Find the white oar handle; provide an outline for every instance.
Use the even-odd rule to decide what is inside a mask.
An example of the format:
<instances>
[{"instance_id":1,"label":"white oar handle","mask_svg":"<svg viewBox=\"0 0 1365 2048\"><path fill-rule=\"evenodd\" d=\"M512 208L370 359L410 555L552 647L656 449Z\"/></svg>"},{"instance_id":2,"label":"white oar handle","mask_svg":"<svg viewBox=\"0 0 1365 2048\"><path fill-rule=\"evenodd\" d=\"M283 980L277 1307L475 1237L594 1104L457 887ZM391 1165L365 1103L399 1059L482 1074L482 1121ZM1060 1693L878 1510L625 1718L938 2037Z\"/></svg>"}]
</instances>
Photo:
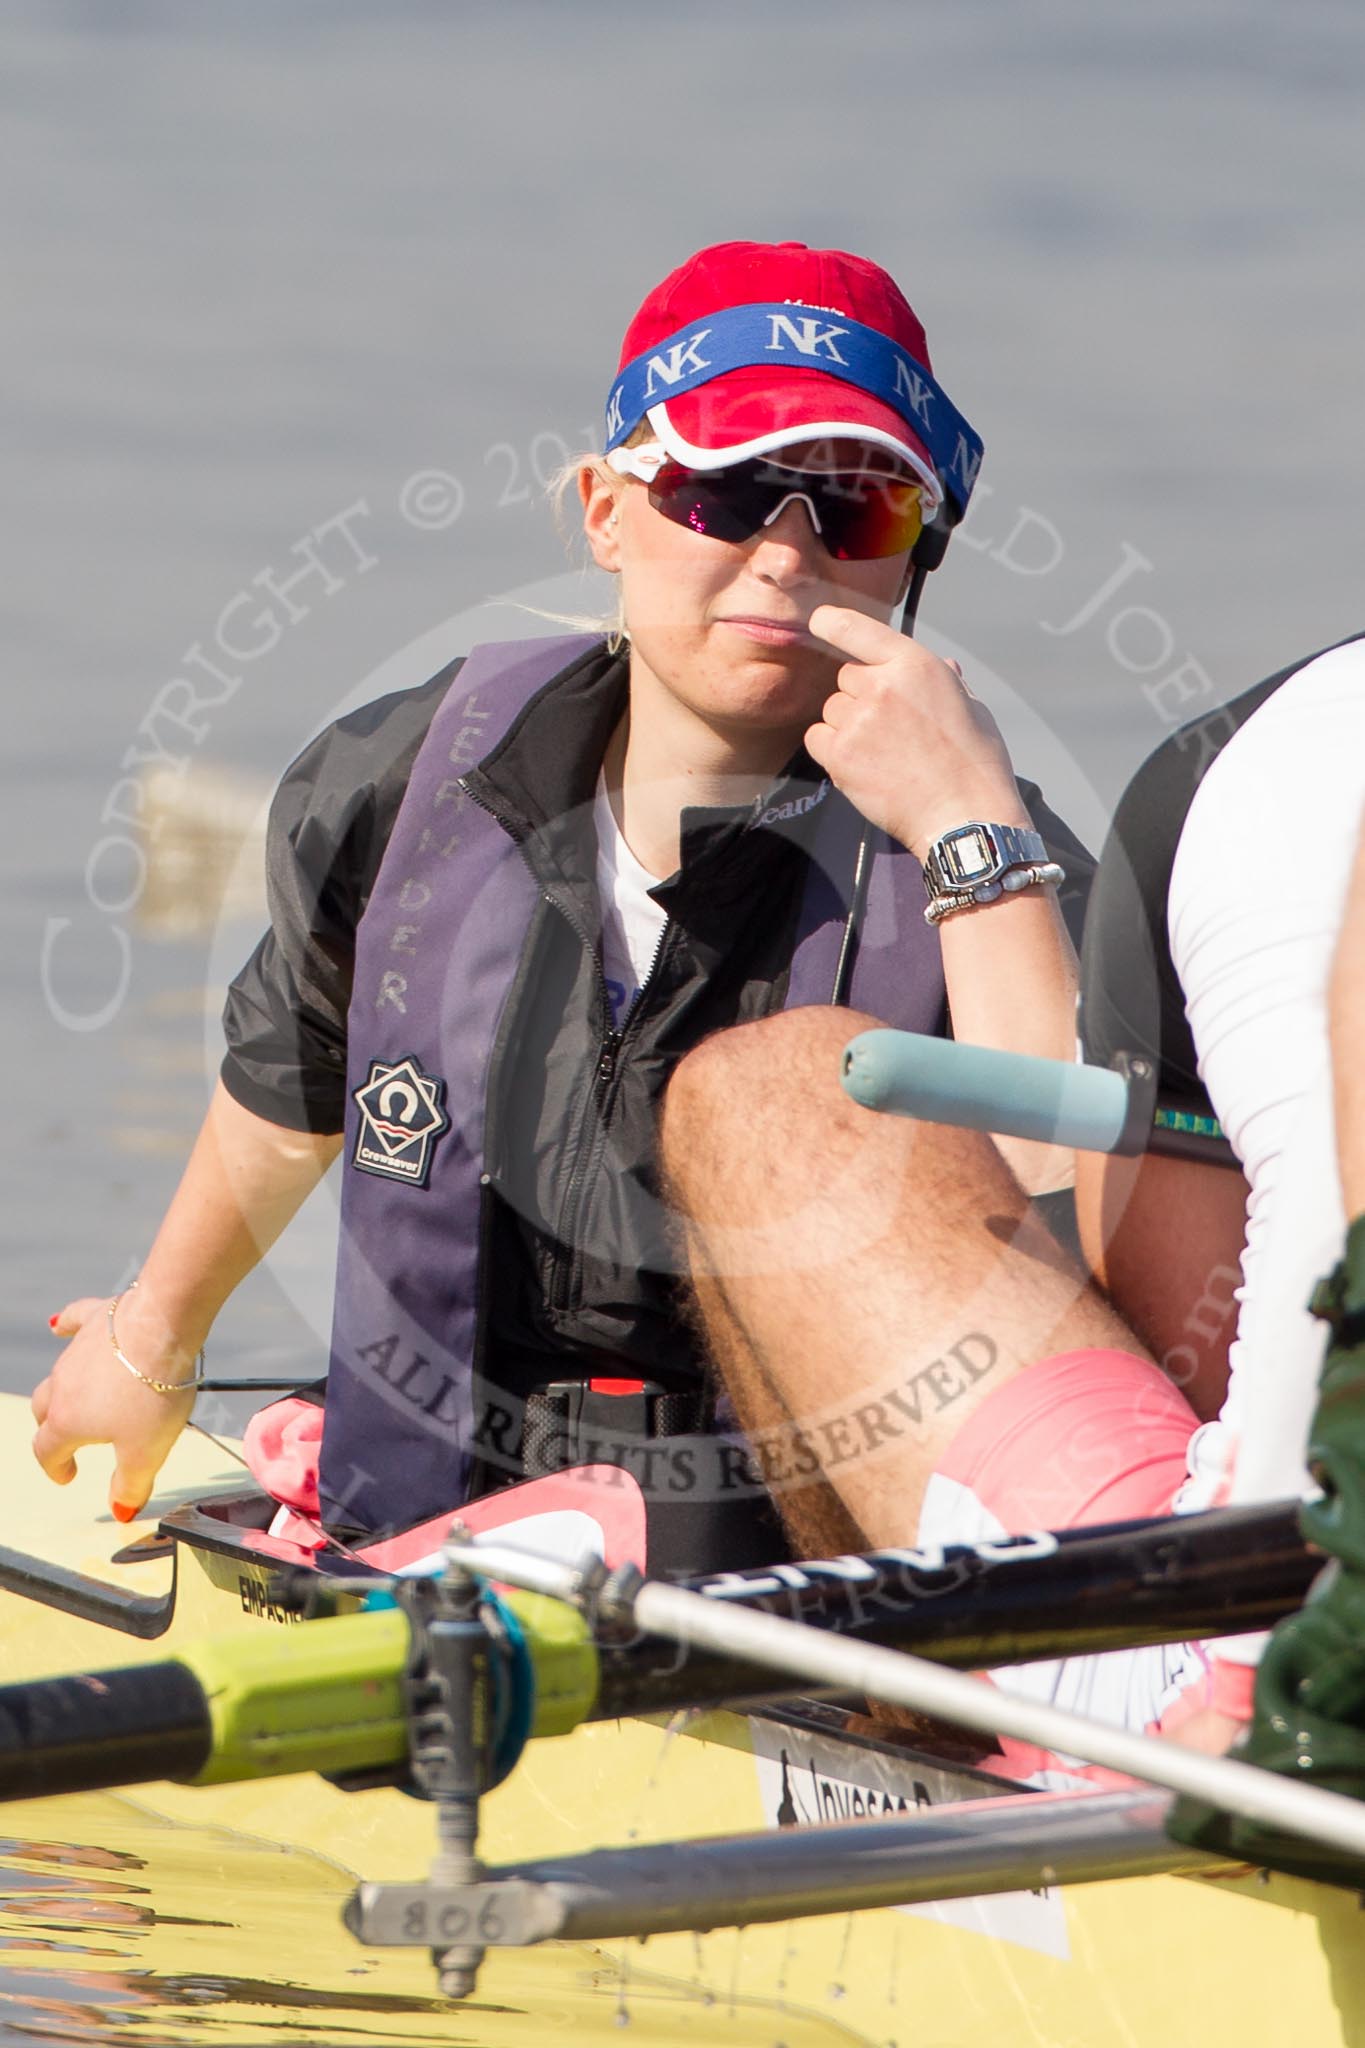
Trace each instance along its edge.
<instances>
[{"instance_id":1,"label":"white oar handle","mask_svg":"<svg viewBox=\"0 0 1365 2048\"><path fill-rule=\"evenodd\" d=\"M1129 1078L1122 1072L994 1050L908 1032L877 1028L856 1036L843 1051L842 1082L849 1095L865 1107L978 1130L1098 1152L1142 1150L1151 1116L1150 1093L1139 1103ZM1150 1064L1130 1061L1131 1081L1150 1082Z\"/></svg>"}]
</instances>

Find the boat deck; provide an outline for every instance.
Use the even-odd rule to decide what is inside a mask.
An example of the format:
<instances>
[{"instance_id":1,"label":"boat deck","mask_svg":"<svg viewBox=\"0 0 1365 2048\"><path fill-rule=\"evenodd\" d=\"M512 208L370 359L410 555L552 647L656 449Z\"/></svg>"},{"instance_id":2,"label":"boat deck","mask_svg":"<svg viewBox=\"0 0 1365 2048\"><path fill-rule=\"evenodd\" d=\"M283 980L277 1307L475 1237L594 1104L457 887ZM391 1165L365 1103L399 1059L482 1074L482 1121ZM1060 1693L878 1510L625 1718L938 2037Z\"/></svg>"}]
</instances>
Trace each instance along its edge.
<instances>
[{"instance_id":1,"label":"boat deck","mask_svg":"<svg viewBox=\"0 0 1365 2048\"><path fill-rule=\"evenodd\" d=\"M301 2001L290 2039L475 2039L485 2048L540 2048L552 2020L565 2039L596 2039L621 2014L650 2041L911 2042L918 2048L979 2048L984 2040L1068 2048L1208 2048L1209 2042L1303 2040L1318 2048L1365 2041L1365 1949L1354 1895L1251 1873L1213 1881L1169 1876L888 1909L695 1935L490 1953L471 2004L455 2008L433 1999L425 1953L360 1951L335 1918L354 1878L412 1879L431 1859L431 1809L393 1789L347 1794L313 1776L202 1788L174 1784L4 1809L7 1942L26 1887L98 1848L118 1886L138 1859L136 1912L151 1912L138 1943L114 1946L152 1972L136 2025L184 2020L164 1986L194 1979L238 1986L215 2014L196 2013L195 2040L278 2038L277 2024L252 2033L243 1985L291 1976ZM981 1781L832 1706L760 1714L727 1711L660 1721L601 1722L532 1746L510 1779L484 1801L481 1852L490 1863L577 1857L584 1851L904 1813L981 1793ZM272 1561L258 1555L242 1469L191 1434L181 1440L146 1520L124 1530L107 1514L107 1458L89 1452L71 1489L52 1489L28 1460L25 1404L1 1398L1 1465L16 1546L155 1604L175 1588L174 1614L164 1635L138 1640L0 1593L0 1665L7 1680L163 1658L189 1633L296 1626L267 1596ZM186 1535L179 1564L147 1545L164 1518ZM88 1887L75 1918L91 1935L102 1895ZM63 1966L24 1944L25 1972Z\"/></svg>"}]
</instances>

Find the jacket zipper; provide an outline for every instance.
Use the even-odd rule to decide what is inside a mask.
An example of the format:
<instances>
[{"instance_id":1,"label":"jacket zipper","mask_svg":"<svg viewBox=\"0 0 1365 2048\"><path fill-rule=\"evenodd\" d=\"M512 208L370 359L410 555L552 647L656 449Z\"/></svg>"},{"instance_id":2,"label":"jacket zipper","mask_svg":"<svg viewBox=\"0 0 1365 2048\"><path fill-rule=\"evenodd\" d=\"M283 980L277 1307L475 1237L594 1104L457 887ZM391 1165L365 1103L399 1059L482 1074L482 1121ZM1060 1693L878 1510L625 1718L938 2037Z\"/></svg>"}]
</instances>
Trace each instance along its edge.
<instances>
[{"instance_id":1,"label":"jacket zipper","mask_svg":"<svg viewBox=\"0 0 1365 2048\"><path fill-rule=\"evenodd\" d=\"M619 1027L609 1027L600 1040L593 1078L575 1134L569 1179L555 1233L566 1254L556 1259L549 1291L549 1308L560 1313L570 1307L581 1288L582 1258L577 1239L578 1224L588 1180L588 1170L604 1120L622 1046L637 1015L664 948L669 929L668 922L660 934L648 972ZM587 946L597 964L599 987L605 1015L610 1015L610 999L597 942L591 939L578 919L560 898L545 892Z\"/></svg>"},{"instance_id":2,"label":"jacket zipper","mask_svg":"<svg viewBox=\"0 0 1365 2048\"><path fill-rule=\"evenodd\" d=\"M668 922L660 934L648 972L620 1028L609 1027L600 1039L594 1074L573 1134L568 1185L560 1207L555 1234L568 1256L556 1258L550 1277L548 1304L553 1312L568 1309L581 1284L582 1263L575 1235L587 1178L587 1164L593 1148L592 1141L615 1074L621 1045L659 963L670 928ZM458 786L475 805L486 812L517 845L546 902L561 914L594 961L603 1016L611 1015L610 993L602 966L599 940L589 931L570 899L542 883L526 851L524 826L496 810L469 786L467 777L458 778Z\"/></svg>"}]
</instances>

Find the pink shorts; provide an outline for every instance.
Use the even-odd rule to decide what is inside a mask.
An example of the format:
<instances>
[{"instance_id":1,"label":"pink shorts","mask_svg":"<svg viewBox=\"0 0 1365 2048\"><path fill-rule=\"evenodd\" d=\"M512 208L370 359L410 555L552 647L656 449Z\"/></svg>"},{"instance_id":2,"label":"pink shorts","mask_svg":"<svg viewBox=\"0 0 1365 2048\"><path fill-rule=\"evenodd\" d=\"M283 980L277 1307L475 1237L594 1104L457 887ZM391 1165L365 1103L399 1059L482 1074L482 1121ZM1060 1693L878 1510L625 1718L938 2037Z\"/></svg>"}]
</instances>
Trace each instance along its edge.
<instances>
[{"instance_id":1,"label":"pink shorts","mask_svg":"<svg viewBox=\"0 0 1365 2048\"><path fill-rule=\"evenodd\" d=\"M1072 1528L1089 1524L1168 1515L1186 1475L1187 1447L1199 1421L1183 1396L1154 1364L1124 1351L1092 1349L1058 1355L1021 1371L985 1398L951 1442L935 1476L967 1491L1005 1533Z\"/></svg>"},{"instance_id":2,"label":"pink shorts","mask_svg":"<svg viewBox=\"0 0 1365 2048\"><path fill-rule=\"evenodd\" d=\"M1097 1349L1060 1354L1019 1372L982 1402L952 1441L928 1483L919 1530L921 1544L977 1542L1007 1535L1169 1515L1187 1475L1187 1448L1199 1421L1182 1395L1154 1364L1124 1351ZM1150 1646L1003 1669L991 1675L997 1687L1129 1729L1168 1733L1215 1695L1208 1646L1186 1643ZM1110 1774L1007 1741L1002 1758L986 1765L1014 1779L1045 1785L1112 1782Z\"/></svg>"}]
</instances>

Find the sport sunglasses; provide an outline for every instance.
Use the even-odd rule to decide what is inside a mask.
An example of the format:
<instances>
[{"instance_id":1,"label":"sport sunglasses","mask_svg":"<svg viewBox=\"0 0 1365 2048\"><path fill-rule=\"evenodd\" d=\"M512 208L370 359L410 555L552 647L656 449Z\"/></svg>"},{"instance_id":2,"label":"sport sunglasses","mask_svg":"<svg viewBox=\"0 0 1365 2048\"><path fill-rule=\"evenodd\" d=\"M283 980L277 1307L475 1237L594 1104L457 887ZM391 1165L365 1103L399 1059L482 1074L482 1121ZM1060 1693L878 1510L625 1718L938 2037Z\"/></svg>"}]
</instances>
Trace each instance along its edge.
<instances>
[{"instance_id":1,"label":"sport sunglasses","mask_svg":"<svg viewBox=\"0 0 1365 2048\"><path fill-rule=\"evenodd\" d=\"M733 543L744 543L774 523L793 499L804 504L823 547L835 560L869 560L893 556L913 548L927 517L924 488L916 478L869 470L822 470L787 467L761 456L718 469L693 469L671 460L655 444L613 450L606 460L618 474L632 475L647 484L651 505L670 521L706 536Z\"/></svg>"}]
</instances>

